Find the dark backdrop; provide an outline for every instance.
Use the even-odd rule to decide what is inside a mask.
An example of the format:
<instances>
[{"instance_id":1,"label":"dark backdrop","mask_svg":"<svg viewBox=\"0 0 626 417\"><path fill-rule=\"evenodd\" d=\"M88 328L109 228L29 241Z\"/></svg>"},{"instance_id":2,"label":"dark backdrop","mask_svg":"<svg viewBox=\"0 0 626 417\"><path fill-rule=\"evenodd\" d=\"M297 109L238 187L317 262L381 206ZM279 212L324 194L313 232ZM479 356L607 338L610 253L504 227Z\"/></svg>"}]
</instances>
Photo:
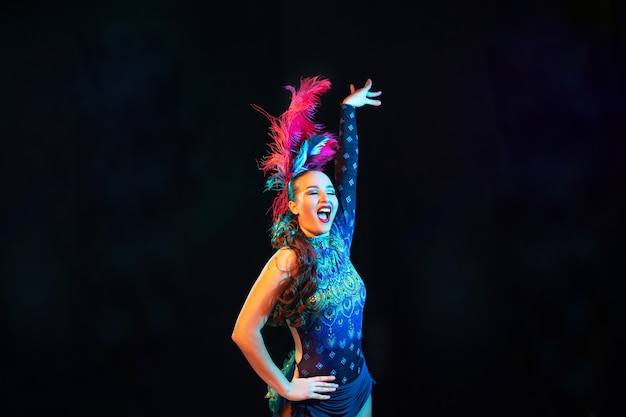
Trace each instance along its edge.
<instances>
[{"instance_id":1,"label":"dark backdrop","mask_svg":"<svg viewBox=\"0 0 626 417\"><path fill-rule=\"evenodd\" d=\"M358 109L361 143L360 190L353 260L368 287L364 348L375 380L375 416L449 416L470 415L527 416L613 416L623 412L624 374L624 159L626 152L626 8L616 0L573 1L291 2L108 1L84 2L9 2L0 8L0 135L2 146L1 263L3 416L192 416L268 416L264 385L229 338L238 310L271 250L267 239L269 196L255 161L266 152L267 121L250 107L254 102L276 115L287 107L290 94L280 86L297 84L300 77L321 74L331 79L334 88L324 96L316 119L336 131L340 102L353 82L360 87L369 76L383 93L383 107ZM282 361L290 342L284 330L269 328L266 334L277 363Z\"/></svg>"}]
</instances>

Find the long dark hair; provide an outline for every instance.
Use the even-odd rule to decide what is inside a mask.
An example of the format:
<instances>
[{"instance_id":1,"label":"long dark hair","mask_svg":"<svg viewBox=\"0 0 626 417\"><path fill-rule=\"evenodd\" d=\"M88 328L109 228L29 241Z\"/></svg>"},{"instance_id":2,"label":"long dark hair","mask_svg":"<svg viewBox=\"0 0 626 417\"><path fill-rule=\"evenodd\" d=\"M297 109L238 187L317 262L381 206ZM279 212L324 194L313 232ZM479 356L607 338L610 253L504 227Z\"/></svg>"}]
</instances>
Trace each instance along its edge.
<instances>
[{"instance_id":1,"label":"long dark hair","mask_svg":"<svg viewBox=\"0 0 626 417\"><path fill-rule=\"evenodd\" d=\"M287 248L292 249L295 253L297 261L297 269L289 272L289 277L281 285L277 303L268 321L272 325L281 325L287 323L295 327L305 325L309 306L308 301L318 288L317 273L317 256L308 238L300 229L297 217L290 210L278 217L270 229L271 246L276 249ZM288 194L290 202L295 200L294 183L303 173L293 178L288 185Z\"/></svg>"}]
</instances>

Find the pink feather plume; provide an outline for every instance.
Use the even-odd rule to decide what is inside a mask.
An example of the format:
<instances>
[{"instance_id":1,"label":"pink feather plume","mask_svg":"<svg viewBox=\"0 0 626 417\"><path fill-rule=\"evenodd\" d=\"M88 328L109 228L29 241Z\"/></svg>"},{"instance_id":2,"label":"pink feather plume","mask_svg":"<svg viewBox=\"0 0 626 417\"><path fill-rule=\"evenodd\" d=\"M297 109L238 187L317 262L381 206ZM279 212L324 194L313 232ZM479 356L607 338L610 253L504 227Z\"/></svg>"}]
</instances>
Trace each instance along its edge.
<instances>
[{"instance_id":1,"label":"pink feather plume","mask_svg":"<svg viewBox=\"0 0 626 417\"><path fill-rule=\"evenodd\" d=\"M269 153L257 162L259 167L267 177L265 190L275 190L277 194L270 208L274 222L283 213L288 210L288 200L286 187L293 175L293 163L304 141L310 138L320 137L329 139L323 143L311 143L311 147L320 145L306 162L307 169L320 168L327 162L333 158L337 142L335 136L329 132L322 132L326 128L321 124L315 123L313 119L320 101L320 97L331 87L330 81L320 76L300 78L300 86L298 90L289 85L283 87L291 93L291 102L289 108L278 117L272 116L259 106L252 104L253 108L263 114L271 122L268 134L272 140L268 143Z\"/></svg>"}]
</instances>

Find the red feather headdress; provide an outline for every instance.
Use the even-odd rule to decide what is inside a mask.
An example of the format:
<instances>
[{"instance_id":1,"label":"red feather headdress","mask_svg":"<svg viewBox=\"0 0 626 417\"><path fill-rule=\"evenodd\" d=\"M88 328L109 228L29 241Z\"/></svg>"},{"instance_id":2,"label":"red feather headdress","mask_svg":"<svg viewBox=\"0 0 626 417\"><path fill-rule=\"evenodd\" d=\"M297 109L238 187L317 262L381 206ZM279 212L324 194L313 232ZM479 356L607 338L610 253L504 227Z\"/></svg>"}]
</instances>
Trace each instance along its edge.
<instances>
[{"instance_id":1,"label":"red feather headdress","mask_svg":"<svg viewBox=\"0 0 626 417\"><path fill-rule=\"evenodd\" d=\"M278 192L270 208L274 222L288 210L287 186L294 176L307 170L316 169L322 169L334 157L337 146L337 139L333 133L324 131L325 127L312 121L320 101L320 96L328 90L331 85L330 81L319 76L306 78L301 78L299 90L289 85L283 87L290 91L292 96L290 106L284 113L277 117L272 116L259 106L252 104L253 108L266 116L270 123L270 129L268 134L272 140L268 143L269 153L258 161L259 168L267 177L265 191L272 190Z\"/></svg>"}]
</instances>

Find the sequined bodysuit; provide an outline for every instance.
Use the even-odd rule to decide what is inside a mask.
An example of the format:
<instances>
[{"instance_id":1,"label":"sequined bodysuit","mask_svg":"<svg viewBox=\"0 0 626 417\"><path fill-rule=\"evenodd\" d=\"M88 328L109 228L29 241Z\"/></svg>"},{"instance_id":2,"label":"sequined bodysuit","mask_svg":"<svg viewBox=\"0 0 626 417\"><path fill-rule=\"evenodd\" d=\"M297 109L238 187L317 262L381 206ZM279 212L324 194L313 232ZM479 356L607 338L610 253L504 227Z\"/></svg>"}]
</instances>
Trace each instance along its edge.
<instances>
[{"instance_id":1,"label":"sequined bodysuit","mask_svg":"<svg viewBox=\"0 0 626 417\"><path fill-rule=\"evenodd\" d=\"M301 378L322 375L335 375L339 387L329 400L313 400L291 403L292 416L331 416L354 417L368 398L374 382L367 369L362 348L362 323L366 294L365 285L350 260L350 251L355 223L356 193L356 180L358 164L358 138L356 129L355 108L349 105L342 105L340 138L335 160L335 181L339 203L338 211L329 234L309 239L318 257L317 271L318 279L318 289L309 299L311 312L305 325L297 328L302 347L302 358L296 365ZM289 379L293 374L294 360L292 356L286 363L284 371ZM285 400L281 398L274 403L275 416Z\"/></svg>"},{"instance_id":2,"label":"sequined bodysuit","mask_svg":"<svg viewBox=\"0 0 626 417\"><path fill-rule=\"evenodd\" d=\"M335 222L329 236L311 238L310 240L320 260L318 264L318 291L309 300L312 312L306 325L296 329L300 337L302 348L302 358L298 365L300 377L307 377L319 375L335 375L337 384L345 384L352 381L359 375L364 359L361 347L362 331L362 318L366 295L365 286L349 259L347 248L342 238L340 229Z\"/></svg>"}]
</instances>

